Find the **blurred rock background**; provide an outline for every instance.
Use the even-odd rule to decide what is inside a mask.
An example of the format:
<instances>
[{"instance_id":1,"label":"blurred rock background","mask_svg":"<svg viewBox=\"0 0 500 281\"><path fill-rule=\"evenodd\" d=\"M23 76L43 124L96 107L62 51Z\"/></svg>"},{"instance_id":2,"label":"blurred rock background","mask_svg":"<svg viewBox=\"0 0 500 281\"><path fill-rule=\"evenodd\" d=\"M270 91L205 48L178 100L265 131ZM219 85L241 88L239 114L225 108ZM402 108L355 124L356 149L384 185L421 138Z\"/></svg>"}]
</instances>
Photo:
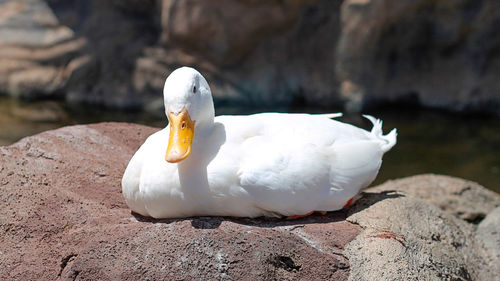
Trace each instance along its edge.
<instances>
[{"instance_id":1,"label":"blurred rock background","mask_svg":"<svg viewBox=\"0 0 500 281\"><path fill-rule=\"evenodd\" d=\"M299 105L328 108L341 105L348 111L357 111L385 103L401 102L458 111L500 114L500 28L500 3L496 0L229 0L208 1L201 0L0 0L0 94L28 99L59 98L74 104L84 104L118 108L157 111L162 107L162 87L165 79L172 70L182 65L195 66L209 79L217 104L266 107Z\"/></svg>"}]
</instances>

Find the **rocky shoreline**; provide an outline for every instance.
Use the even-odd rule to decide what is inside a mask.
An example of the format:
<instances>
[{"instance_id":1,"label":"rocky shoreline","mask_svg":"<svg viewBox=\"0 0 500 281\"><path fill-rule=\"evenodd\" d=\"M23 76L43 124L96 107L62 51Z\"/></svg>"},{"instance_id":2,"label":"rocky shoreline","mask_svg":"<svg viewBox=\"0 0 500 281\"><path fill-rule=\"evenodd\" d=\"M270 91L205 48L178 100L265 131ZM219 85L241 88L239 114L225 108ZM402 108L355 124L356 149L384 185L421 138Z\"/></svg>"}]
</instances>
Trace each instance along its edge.
<instances>
[{"instance_id":1,"label":"rocky shoreline","mask_svg":"<svg viewBox=\"0 0 500 281\"><path fill-rule=\"evenodd\" d=\"M159 129L139 125L120 123L101 123L66 127L25 138L10 146L0 147L0 280L82 280L111 279L117 280L160 279L295 280L299 279L344 280L494 280L500 273L500 196L471 181L440 175L421 175L390 181L364 191L363 197L347 210L291 221L264 219L205 217L169 220L155 220L131 214L121 196L120 179L129 159L146 137Z\"/></svg>"},{"instance_id":2,"label":"rocky shoreline","mask_svg":"<svg viewBox=\"0 0 500 281\"><path fill-rule=\"evenodd\" d=\"M164 80L172 70L182 65L195 66L209 79L217 103L247 106L305 106L328 107L344 105L346 111L358 111L377 104L400 102L456 111L500 114L500 83L497 77L500 61L497 51L500 45L497 23L500 19L497 0L444 1L440 0L308 0L264 1L230 0L210 2L202 0L184 1L158 0L137 1L59 0L7 0L0 2L0 94L32 99L59 98L74 104L90 104L108 107L161 111L161 97Z\"/></svg>"}]
</instances>

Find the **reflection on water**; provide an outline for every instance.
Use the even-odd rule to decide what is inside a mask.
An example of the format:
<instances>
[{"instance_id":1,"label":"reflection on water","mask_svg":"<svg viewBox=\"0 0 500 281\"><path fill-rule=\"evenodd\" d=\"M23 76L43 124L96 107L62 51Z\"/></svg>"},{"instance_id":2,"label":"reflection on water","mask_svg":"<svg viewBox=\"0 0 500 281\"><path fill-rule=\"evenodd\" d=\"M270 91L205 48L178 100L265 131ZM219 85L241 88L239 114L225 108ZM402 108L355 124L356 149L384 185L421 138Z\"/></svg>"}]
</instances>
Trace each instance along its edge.
<instances>
[{"instance_id":1,"label":"reflection on water","mask_svg":"<svg viewBox=\"0 0 500 281\"><path fill-rule=\"evenodd\" d=\"M472 180L500 193L500 118L494 117L477 117L445 114L434 111L405 109L404 110L386 109L368 113L384 120L384 129L386 133L393 128L398 128L398 144L384 156L384 162L375 184L391 179L423 173L434 173L452 175ZM88 107L72 108L58 102L48 101L32 103L26 103L6 98L0 98L0 145L7 145L25 136L32 135L42 131L56 128L66 125L109 121L134 122L163 128L167 122L161 113L155 114L102 110ZM358 115L348 115L339 120L368 129L371 127L369 122ZM238 113L245 114L258 112L254 109L244 110L217 108L217 114L233 114ZM307 109L295 109L296 112L313 112Z\"/></svg>"},{"instance_id":2,"label":"reflection on water","mask_svg":"<svg viewBox=\"0 0 500 281\"><path fill-rule=\"evenodd\" d=\"M52 101L44 101L28 103L14 99L4 97L0 97L0 145L8 145L26 136L32 135L43 131L58 128L67 125L84 124L107 121L133 122L152 126L161 127L167 124L160 114L155 115L135 112L116 111L104 110L90 106L72 107L60 102Z\"/></svg>"}]
</instances>

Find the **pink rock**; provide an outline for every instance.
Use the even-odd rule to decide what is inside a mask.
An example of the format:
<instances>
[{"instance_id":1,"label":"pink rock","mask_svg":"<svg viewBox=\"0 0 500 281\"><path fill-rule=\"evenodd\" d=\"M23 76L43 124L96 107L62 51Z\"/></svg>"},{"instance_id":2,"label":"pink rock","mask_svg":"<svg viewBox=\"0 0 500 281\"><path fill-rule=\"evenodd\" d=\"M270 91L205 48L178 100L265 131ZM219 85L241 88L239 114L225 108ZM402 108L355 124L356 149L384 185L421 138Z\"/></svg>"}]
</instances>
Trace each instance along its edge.
<instances>
[{"instance_id":1,"label":"pink rock","mask_svg":"<svg viewBox=\"0 0 500 281\"><path fill-rule=\"evenodd\" d=\"M0 280L49 280L62 279L109 280L210 279L259 280L263 279L310 280L347 280L349 273L349 262L343 254L344 245L356 237L361 230L359 226L345 221L346 212L338 212L291 221L268 219L246 219L207 217L170 220L155 220L133 215L128 208L121 194L121 177L129 159L146 138L158 129L139 125L119 123L103 123L67 127L26 138L8 147L0 147Z\"/></svg>"}]
</instances>

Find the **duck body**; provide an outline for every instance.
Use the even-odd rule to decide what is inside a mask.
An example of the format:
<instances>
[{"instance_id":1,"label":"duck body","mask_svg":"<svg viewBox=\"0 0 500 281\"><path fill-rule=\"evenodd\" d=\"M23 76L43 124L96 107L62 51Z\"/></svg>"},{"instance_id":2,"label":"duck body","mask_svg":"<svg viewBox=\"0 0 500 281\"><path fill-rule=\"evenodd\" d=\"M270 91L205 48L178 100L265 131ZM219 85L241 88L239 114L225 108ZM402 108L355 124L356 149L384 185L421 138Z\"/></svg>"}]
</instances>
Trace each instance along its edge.
<instances>
[{"instance_id":1,"label":"duck body","mask_svg":"<svg viewBox=\"0 0 500 281\"><path fill-rule=\"evenodd\" d=\"M128 205L135 213L156 218L172 218L198 216L230 216L243 217L304 215L312 211L332 211L340 209L363 188L374 180L382 163L382 155L396 143L396 130L383 136L380 121L368 116L375 126L370 132L320 115L300 114L263 113L246 116L219 116L205 122L198 122L188 157L178 162L170 163L166 161L165 152L172 141L170 125L149 137L131 159L122 179L122 191Z\"/></svg>"}]
</instances>

